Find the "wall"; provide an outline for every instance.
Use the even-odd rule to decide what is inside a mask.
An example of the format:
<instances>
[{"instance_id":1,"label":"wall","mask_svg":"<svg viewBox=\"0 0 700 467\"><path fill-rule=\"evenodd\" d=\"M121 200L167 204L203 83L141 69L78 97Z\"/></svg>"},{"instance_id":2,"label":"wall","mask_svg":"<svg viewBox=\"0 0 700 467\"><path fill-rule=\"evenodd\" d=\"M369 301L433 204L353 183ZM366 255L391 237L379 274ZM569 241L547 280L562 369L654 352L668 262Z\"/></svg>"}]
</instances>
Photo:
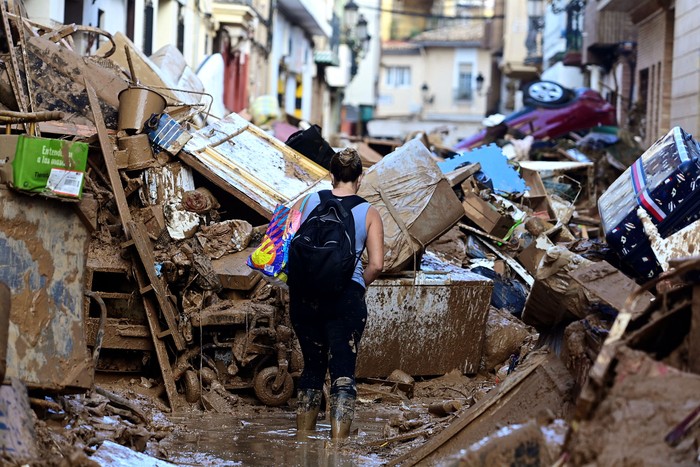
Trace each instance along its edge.
<instances>
[{"instance_id":1,"label":"wall","mask_svg":"<svg viewBox=\"0 0 700 467\"><path fill-rule=\"evenodd\" d=\"M528 21L527 2L521 1L507 1L505 5L504 32L504 39L503 62L518 64L522 65L527 55L527 50L525 44L528 31Z\"/></svg>"},{"instance_id":2,"label":"wall","mask_svg":"<svg viewBox=\"0 0 700 467\"><path fill-rule=\"evenodd\" d=\"M311 106L313 91L312 81L315 73L315 68L312 45L307 38L302 29L294 25L277 10L275 13L272 50L269 56L270 70L270 89L279 90L278 85L284 90L283 102L281 111L308 121L311 117ZM301 103L296 98L298 79L301 84ZM277 65L281 63L283 56L286 70L281 73ZM255 70L251 70L251 74L255 74Z\"/></svg>"},{"instance_id":3,"label":"wall","mask_svg":"<svg viewBox=\"0 0 700 467\"><path fill-rule=\"evenodd\" d=\"M579 67L567 66L563 65L560 61L543 71L541 76L542 80L553 81L570 88L582 87L584 84L584 78L580 68Z\"/></svg>"},{"instance_id":4,"label":"wall","mask_svg":"<svg viewBox=\"0 0 700 467\"><path fill-rule=\"evenodd\" d=\"M665 10L659 10L638 24L640 40L638 44L637 61L637 76L638 100L646 103L646 130L645 141L647 145L652 143L669 131L670 121L670 97L672 81L672 59L673 55L672 32L673 27L671 13ZM648 83L646 97L644 94L643 81L641 77L646 73Z\"/></svg>"},{"instance_id":5,"label":"wall","mask_svg":"<svg viewBox=\"0 0 700 467\"><path fill-rule=\"evenodd\" d=\"M28 16L31 20L41 23L48 23L50 20L62 23L64 22L64 18L65 0L26 0L24 3Z\"/></svg>"},{"instance_id":6,"label":"wall","mask_svg":"<svg viewBox=\"0 0 700 467\"><path fill-rule=\"evenodd\" d=\"M376 110L376 115L378 118L391 116L405 116L419 113L421 108L421 98L419 89L425 78L424 73L423 58L419 55L415 54L411 55L398 55L384 54L382 58L382 65L379 75L379 93ZM398 66L408 66L411 70L411 81L409 85L400 87L387 87L386 82L387 68Z\"/></svg>"},{"instance_id":7,"label":"wall","mask_svg":"<svg viewBox=\"0 0 700 467\"><path fill-rule=\"evenodd\" d=\"M178 0L154 0L154 6L157 10L154 12L155 18L154 25L153 48L154 52L167 44L176 44L177 32L178 4Z\"/></svg>"},{"instance_id":8,"label":"wall","mask_svg":"<svg viewBox=\"0 0 700 467\"><path fill-rule=\"evenodd\" d=\"M680 126L697 137L700 135L700 9L697 9L697 0L676 0L675 16L676 20L674 34L675 41L673 47L673 68L670 126Z\"/></svg>"}]
</instances>

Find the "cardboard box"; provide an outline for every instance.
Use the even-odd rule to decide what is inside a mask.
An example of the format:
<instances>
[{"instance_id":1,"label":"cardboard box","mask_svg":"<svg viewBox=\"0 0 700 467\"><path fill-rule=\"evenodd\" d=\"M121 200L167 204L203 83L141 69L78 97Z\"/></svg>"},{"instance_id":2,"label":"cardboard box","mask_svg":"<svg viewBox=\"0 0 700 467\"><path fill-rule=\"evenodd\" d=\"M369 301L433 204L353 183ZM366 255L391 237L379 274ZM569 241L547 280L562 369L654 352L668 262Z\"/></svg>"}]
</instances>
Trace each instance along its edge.
<instances>
[{"instance_id":1,"label":"cardboard box","mask_svg":"<svg viewBox=\"0 0 700 467\"><path fill-rule=\"evenodd\" d=\"M384 272L392 272L410 269L415 255L422 254L424 246L439 237L453 226L463 217L464 213L459 199L433 159L431 153L419 139L412 139L370 167L366 172L358 194L379 210L384 226Z\"/></svg>"},{"instance_id":2,"label":"cardboard box","mask_svg":"<svg viewBox=\"0 0 700 467\"><path fill-rule=\"evenodd\" d=\"M466 216L486 233L499 238L505 237L512 226L514 222L510 217L502 214L490 203L480 198L476 193L466 191L462 205Z\"/></svg>"},{"instance_id":3,"label":"cardboard box","mask_svg":"<svg viewBox=\"0 0 700 467\"><path fill-rule=\"evenodd\" d=\"M13 172L13 179L12 184L16 189L45 195L62 197L81 198L84 181L84 173L87 165L88 147L86 143L34 137L20 135L18 139L14 158L12 162Z\"/></svg>"},{"instance_id":4,"label":"cardboard box","mask_svg":"<svg viewBox=\"0 0 700 467\"><path fill-rule=\"evenodd\" d=\"M535 215L547 220L554 219L555 215L550 203L548 195L540 176L537 171L521 167L521 176L530 189L524 193L522 204L531 209Z\"/></svg>"},{"instance_id":5,"label":"cardboard box","mask_svg":"<svg viewBox=\"0 0 700 467\"><path fill-rule=\"evenodd\" d=\"M542 258L546 253L548 249L556 245L545 235L541 235L536 238L516 256L517 261L531 274L534 276L538 270L539 264Z\"/></svg>"}]
</instances>

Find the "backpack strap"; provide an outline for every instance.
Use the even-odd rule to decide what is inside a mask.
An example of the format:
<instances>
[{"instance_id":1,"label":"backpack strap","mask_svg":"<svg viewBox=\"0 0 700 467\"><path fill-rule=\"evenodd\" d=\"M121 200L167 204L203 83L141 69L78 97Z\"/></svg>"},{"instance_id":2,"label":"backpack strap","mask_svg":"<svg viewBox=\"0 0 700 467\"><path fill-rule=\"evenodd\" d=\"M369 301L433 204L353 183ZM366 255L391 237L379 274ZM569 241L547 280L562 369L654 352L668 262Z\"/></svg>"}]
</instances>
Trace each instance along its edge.
<instances>
[{"instance_id":1,"label":"backpack strap","mask_svg":"<svg viewBox=\"0 0 700 467\"><path fill-rule=\"evenodd\" d=\"M366 201L365 199L357 195L350 195L352 196L339 197L340 204L344 212L340 212L343 217L347 217L347 215L352 209ZM333 197L331 190L322 190L318 192L320 201L319 206L323 205L329 200Z\"/></svg>"},{"instance_id":2,"label":"backpack strap","mask_svg":"<svg viewBox=\"0 0 700 467\"><path fill-rule=\"evenodd\" d=\"M299 209L299 211L303 214L305 207L306 204L308 200L311 195L311 193L310 193L305 196Z\"/></svg>"}]
</instances>

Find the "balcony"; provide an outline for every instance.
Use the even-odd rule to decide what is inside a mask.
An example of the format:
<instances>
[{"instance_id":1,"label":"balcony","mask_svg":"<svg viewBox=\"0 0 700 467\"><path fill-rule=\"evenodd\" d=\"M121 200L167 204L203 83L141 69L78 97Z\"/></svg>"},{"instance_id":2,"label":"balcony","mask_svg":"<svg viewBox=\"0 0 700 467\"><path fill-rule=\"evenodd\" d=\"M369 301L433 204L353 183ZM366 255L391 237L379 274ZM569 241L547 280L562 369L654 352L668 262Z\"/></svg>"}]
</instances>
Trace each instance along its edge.
<instances>
[{"instance_id":1,"label":"balcony","mask_svg":"<svg viewBox=\"0 0 700 467\"><path fill-rule=\"evenodd\" d=\"M543 58L543 38L544 16L530 16L528 20L528 31L525 43L527 52L524 61L524 65L538 66L542 64Z\"/></svg>"},{"instance_id":2,"label":"balcony","mask_svg":"<svg viewBox=\"0 0 700 467\"><path fill-rule=\"evenodd\" d=\"M637 24L655 11L662 9L668 10L673 8L675 0L599 0L595 3L599 12L623 12L628 14L632 19L633 23Z\"/></svg>"},{"instance_id":3,"label":"balcony","mask_svg":"<svg viewBox=\"0 0 700 467\"><path fill-rule=\"evenodd\" d=\"M211 2L211 9L212 17L217 24L216 27L218 29L220 24L239 28L243 30L247 30L251 28L251 24L255 14L251 0L231 0L229 1L215 0Z\"/></svg>"},{"instance_id":4,"label":"balcony","mask_svg":"<svg viewBox=\"0 0 700 467\"><path fill-rule=\"evenodd\" d=\"M581 1L571 1L566 8L566 29L565 33L566 43L566 47L562 61L565 66L581 66L582 62L582 58L583 36L582 32L583 20L583 5Z\"/></svg>"},{"instance_id":5,"label":"balcony","mask_svg":"<svg viewBox=\"0 0 700 467\"><path fill-rule=\"evenodd\" d=\"M637 40L637 33L628 11L619 11L608 8L602 11L601 6L604 2L587 2L585 9L585 32L582 45L582 65L596 64L606 66L610 59L611 55L620 43L633 42Z\"/></svg>"},{"instance_id":6,"label":"balcony","mask_svg":"<svg viewBox=\"0 0 700 467\"><path fill-rule=\"evenodd\" d=\"M278 0L278 6L283 13L295 24L307 31L312 35L317 35L326 37L330 37L332 33L332 28L327 18L323 18L321 14L325 9L323 0Z\"/></svg>"}]
</instances>

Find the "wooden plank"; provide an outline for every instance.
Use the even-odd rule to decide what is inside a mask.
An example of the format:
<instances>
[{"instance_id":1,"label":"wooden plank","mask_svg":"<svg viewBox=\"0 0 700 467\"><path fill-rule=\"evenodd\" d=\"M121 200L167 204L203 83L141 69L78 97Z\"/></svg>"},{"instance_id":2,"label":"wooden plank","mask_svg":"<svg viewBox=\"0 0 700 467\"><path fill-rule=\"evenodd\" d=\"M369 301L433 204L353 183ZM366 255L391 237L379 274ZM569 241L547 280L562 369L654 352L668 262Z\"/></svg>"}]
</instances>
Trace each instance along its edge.
<instances>
[{"instance_id":1,"label":"wooden plank","mask_svg":"<svg viewBox=\"0 0 700 467\"><path fill-rule=\"evenodd\" d=\"M109 139L98 100L94 90L87 80L85 80L85 86L92 111L97 132L105 163L120 217L122 222L122 226L127 237L129 238L128 225L132 220L132 218L123 188L121 180L114 158L114 152L113 147Z\"/></svg>"},{"instance_id":2,"label":"wooden plank","mask_svg":"<svg viewBox=\"0 0 700 467\"><path fill-rule=\"evenodd\" d=\"M29 110L25 98L24 89L19 71L19 65L15 54L14 45L12 38L12 33L8 17L8 12L6 8L4 0L0 5L0 14L3 24L6 39L9 51L11 66L12 70L9 74L9 80L15 96L16 101L21 112L28 112ZM29 132L29 125L25 124L25 131Z\"/></svg>"},{"instance_id":3,"label":"wooden plank","mask_svg":"<svg viewBox=\"0 0 700 467\"><path fill-rule=\"evenodd\" d=\"M171 409L175 410L180 405L171 365L168 355L167 349L163 340L157 336L161 334L160 323L158 317L157 308L154 303L151 295L143 295L142 297L145 311L149 326L151 336L155 349L156 356L158 361L166 392ZM134 270L138 283L145 283L148 279L145 272L137 264Z\"/></svg>"},{"instance_id":4,"label":"wooden plank","mask_svg":"<svg viewBox=\"0 0 700 467\"><path fill-rule=\"evenodd\" d=\"M523 365L469 409L461 412L456 420L444 429L416 448L389 462L388 466L436 465L441 461L454 456L463 449L496 431L498 426L522 422L529 418L536 417L541 411L548 410L555 412L563 407L573 383L572 377L556 355L543 352L529 354ZM555 390L543 390L544 385ZM541 393L547 396L536 397ZM518 410L512 409L519 406Z\"/></svg>"},{"instance_id":5,"label":"wooden plank","mask_svg":"<svg viewBox=\"0 0 700 467\"><path fill-rule=\"evenodd\" d=\"M477 172L481 170L481 164L478 162L476 162L457 169L447 173L445 175L451 186L455 186L459 184L469 177L473 175Z\"/></svg>"},{"instance_id":6,"label":"wooden plank","mask_svg":"<svg viewBox=\"0 0 700 467\"><path fill-rule=\"evenodd\" d=\"M139 289L143 290L150 285L160 307L161 312L166 322L168 327L172 332L173 340L178 351L184 350L186 346L183 336L177 330L176 310L169 298L165 285L162 281L156 274L154 266L155 262L153 255L153 246L145 226L142 223L131 221L128 226L135 244L136 249L140 258L146 277L141 277L139 281ZM153 334L158 335L160 332Z\"/></svg>"},{"instance_id":7,"label":"wooden plank","mask_svg":"<svg viewBox=\"0 0 700 467\"><path fill-rule=\"evenodd\" d=\"M18 27L19 33L19 40L22 57L23 69L24 67L27 91L28 105L27 109L31 112L35 112L34 100L31 83L31 70L29 69L27 55L27 47L25 39L25 27ZM21 13L19 5L14 5L16 14L21 18ZM39 136L38 129L34 127L38 137Z\"/></svg>"},{"instance_id":8,"label":"wooden plank","mask_svg":"<svg viewBox=\"0 0 700 467\"><path fill-rule=\"evenodd\" d=\"M151 334L149 329L146 325L128 324L124 324L122 318L107 318L104 328L104 335L102 343L102 349L138 350L145 351L151 351L155 350L151 338ZM86 326L86 338L88 346L94 346L99 325L99 318L86 318L85 322Z\"/></svg>"}]
</instances>

